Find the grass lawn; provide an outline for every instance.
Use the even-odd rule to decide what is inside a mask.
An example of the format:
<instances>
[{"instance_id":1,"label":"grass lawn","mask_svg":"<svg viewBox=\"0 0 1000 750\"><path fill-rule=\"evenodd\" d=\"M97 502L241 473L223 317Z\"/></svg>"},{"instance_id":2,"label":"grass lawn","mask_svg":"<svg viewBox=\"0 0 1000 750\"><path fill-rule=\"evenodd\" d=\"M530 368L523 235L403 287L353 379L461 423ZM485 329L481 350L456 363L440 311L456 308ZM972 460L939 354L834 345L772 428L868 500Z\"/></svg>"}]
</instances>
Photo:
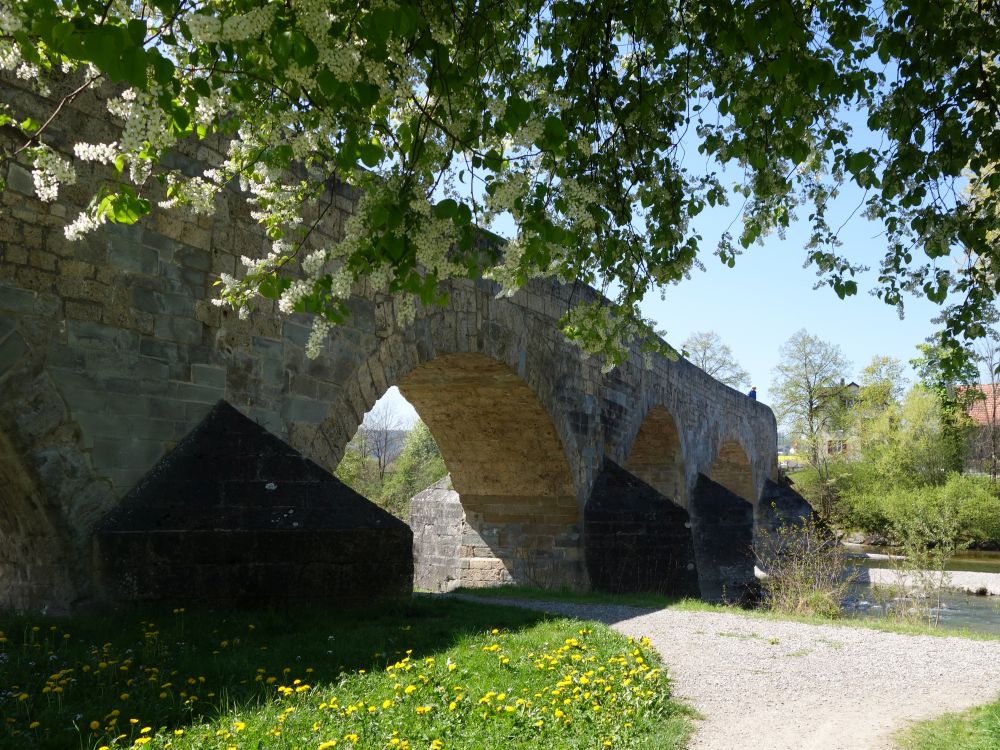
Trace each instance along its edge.
<instances>
[{"instance_id":1,"label":"grass lawn","mask_svg":"<svg viewBox=\"0 0 1000 750\"><path fill-rule=\"evenodd\" d=\"M899 745L904 750L995 750L1000 747L1000 698L996 702L958 714L951 714L932 720L919 723L899 736Z\"/></svg>"},{"instance_id":2,"label":"grass lawn","mask_svg":"<svg viewBox=\"0 0 1000 750\"><path fill-rule=\"evenodd\" d=\"M127 748L341 750L445 750L449 748L683 748L691 727L688 711L670 699L669 683L648 643L632 642L602 626L510 608L449 600L417 599L405 606L368 614L307 610L256 612L190 610L118 612L104 616L61 618L0 616L0 748L78 750Z\"/></svg>"},{"instance_id":3,"label":"grass lawn","mask_svg":"<svg viewBox=\"0 0 1000 750\"><path fill-rule=\"evenodd\" d=\"M614 595L595 592L580 593L566 590L546 590L529 587L512 585L483 589L459 589L456 593L491 599L521 599L588 604L609 604L654 609L670 609L724 613L732 613L763 620L782 620L842 627L858 627L882 631L914 635L929 635L943 637L961 637L977 640L1000 640L999 634L885 619L833 618L811 615L800 615L788 614L762 609L745 609L730 605L711 604L695 599L670 597L662 595L647 593Z\"/></svg>"}]
</instances>

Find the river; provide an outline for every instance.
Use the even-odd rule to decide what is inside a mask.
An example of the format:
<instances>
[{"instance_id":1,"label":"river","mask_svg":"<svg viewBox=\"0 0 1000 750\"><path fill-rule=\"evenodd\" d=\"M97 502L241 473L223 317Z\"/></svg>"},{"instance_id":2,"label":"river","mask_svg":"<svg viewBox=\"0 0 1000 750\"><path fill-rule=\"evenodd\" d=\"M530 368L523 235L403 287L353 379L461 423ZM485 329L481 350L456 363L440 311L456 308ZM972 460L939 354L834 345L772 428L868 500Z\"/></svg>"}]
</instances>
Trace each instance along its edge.
<instances>
[{"instance_id":1,"label":"river","mask_svg":"<svg viewBox=\"0 0 1000 750\"><path fill-rule=\"evenodd\" d=\"M1000 634L1000 596L980 596L959 592L945 592L942 597L942 607L931 610L931 615L937 617L940 627ZM891 602L887 604L874 595L869 584L858 584L853 586L851 595L844 605L845 612L851 617L869 619L886 617L886 607L913 606L905 602ZM947 567L948 571L965 571L1000 574L1000 552L965 551L952 557ZM899 554L899 550L890 548L849 545L850 553L876 556L851 560L851 564L873 568L890 568L893 562L890 557Z\"/></svg>"}]
</instances>

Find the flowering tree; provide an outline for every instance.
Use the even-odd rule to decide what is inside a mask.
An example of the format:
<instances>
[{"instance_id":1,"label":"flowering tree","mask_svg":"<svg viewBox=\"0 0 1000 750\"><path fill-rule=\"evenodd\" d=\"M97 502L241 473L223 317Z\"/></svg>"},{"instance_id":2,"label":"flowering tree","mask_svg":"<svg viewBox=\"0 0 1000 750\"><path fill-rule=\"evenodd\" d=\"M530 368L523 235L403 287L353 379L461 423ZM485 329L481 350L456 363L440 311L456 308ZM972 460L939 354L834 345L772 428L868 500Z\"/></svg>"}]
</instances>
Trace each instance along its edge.
<instances>
[{"instance_id":1,"label":"flowering tree","mask_svg":"<svg viewBox=\"0 0 1000 750\"><path fill-rule=\"evenodd\" d=\"M649 289L680 280L698 261L700 239L689 223L705 206L725 203L731 190L743 202L741 230L714 250L726 264L769 232L787 227L797 204L809 204L813 233L807 258L840 297L856 293L855 266L839 251L836 230L826 224L826 205L845 179L867 189L866 212L884 223L889 243L875 292L895 306L907 289L940 301L951 291L963 299L945 325L951 338L979 334L980 310L993 298L1000 255L986 241L997 225L1000 174L990 168L1000 154L997 7L979 0L884 0L791 0L787 2L704 0L529 0L523 3L425 0L208 0L0 0L0 68L44 90L50 71L68 71L78 83L67 97L53 100L50 118L39 123L8 107L0 116L12 144L0 157L31 163L39 198L50 201L74 175L73 162L47 145L46 128L76 93L107 82L118 87L107 108L125 124L116 143L77 143L72 158L113 164L121 179L99 187L90 206L65 229L74 238L106 222L130 223L159 206L208 213L218 191L239 183L274 245L267 257L246 259L242 278L223 278L221 299L246 312L258 296L280 300L281 310L315 313L313 349L347 312L343 301L358 278L412 302L439 299L445 278L485 274L510 293L537 275L584 281L605 291L611 300L572 308L562 322L569 337L616 363L636 337L645 348L662 347L636 306ZM362 199L339 241L319 248L306 241L332 177L361 189ZM181 143L220 133L229 140L227 157L194 176L179 172L165 156ZM875 138L860 144L842 114L855 106L866 113ZM481 231L501 219L516 227L501 251L483 244ZM949 255L967 258L959 268L936 261ZM740 175L730 190L720 174Z\"/></svg>"}]
</instances>

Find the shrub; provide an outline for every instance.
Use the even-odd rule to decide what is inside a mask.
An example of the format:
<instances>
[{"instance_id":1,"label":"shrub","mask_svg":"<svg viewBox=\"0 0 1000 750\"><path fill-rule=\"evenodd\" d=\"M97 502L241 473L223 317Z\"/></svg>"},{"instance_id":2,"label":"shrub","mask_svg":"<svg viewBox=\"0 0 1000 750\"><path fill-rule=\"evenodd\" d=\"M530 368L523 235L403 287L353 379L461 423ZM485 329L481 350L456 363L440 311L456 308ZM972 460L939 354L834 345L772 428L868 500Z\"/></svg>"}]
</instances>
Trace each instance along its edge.
<instances>
[{"instance_id":1,"label":"shrub","mask_svg":"<svg viewBox=\"0 0 1000 750\"><path fill-rule=\"evenodd\" d=\"M773 533L759 540L756 552L759 564L766 576L761 582L766 606L778 612L836 617L841 614L841 604L847 595L853 575L848 572L846 555L833 535L815 518L803 519L796 523L782 525Z\"/></svg>"}]
</instances>

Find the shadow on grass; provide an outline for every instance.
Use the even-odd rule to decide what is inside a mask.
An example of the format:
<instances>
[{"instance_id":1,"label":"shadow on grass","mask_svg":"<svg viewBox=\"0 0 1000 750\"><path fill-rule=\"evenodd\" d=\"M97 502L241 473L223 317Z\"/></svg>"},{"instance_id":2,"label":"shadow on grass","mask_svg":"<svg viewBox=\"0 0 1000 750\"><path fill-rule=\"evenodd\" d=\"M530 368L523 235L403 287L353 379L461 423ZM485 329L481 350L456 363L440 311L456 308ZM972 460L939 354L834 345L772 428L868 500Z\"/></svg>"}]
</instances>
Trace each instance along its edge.
<instances>
[{"instance_id":1,"label":"shadow on grass","mask_svg":"<svg viewBox=\"0 0 1000 750\"><path fill-rule=\"evenodd\" d=\"M280 685L335 683L345 673L382 670L411 652L415 658L433 654L459 643L463 638L497 628L514 631L530 627L547 618L542 613L459 601L418 597L407 603L364 612L318 608L244 612L235 609L129 610L65 618L0 615L0 748L93 749L120 733L130 745L144 727L179 729L231 710L272 702Z\"/></svg>"}]
</instances>

